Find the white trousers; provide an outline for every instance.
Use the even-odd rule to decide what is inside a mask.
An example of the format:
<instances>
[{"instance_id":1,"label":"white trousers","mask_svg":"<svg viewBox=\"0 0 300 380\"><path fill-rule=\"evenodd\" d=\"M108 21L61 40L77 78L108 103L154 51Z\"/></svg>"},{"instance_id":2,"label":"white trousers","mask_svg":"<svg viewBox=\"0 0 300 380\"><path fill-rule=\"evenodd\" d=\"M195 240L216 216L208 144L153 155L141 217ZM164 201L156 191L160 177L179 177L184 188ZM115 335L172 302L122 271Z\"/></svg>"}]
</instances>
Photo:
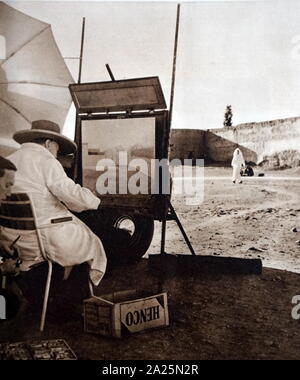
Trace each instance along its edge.
<instances>
[{"instance_id":1,"label":"white trousers","mask_svg":"<svg viewBox=\"0 0 300 380\"><path fill-rule=\"evenodd\" d=\"M241 173L240 175L241 170L241 166L233 166L233 174L232 181L235 181L237 183L241 181Z\"/></svg>"}]
</instances>

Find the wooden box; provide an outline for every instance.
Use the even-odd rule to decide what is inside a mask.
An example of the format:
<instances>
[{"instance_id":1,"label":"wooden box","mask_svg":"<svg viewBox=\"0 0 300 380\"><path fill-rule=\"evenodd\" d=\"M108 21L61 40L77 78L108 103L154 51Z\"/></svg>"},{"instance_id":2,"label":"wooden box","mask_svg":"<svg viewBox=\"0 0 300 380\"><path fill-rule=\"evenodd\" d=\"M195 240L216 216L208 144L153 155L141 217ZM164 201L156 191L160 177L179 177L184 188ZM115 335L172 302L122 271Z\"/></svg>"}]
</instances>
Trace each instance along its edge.
<instances>
[{"instance_id":1,"label":"wooden box","mask_svg":"<svg viewBox=\"0 0 300 380\"><path fill-rule=\"evenodd\" d=\"M137 214L157 220L162 220L167 210L166 202L170 196L169 176L167 164L163 171L156 160L164 159L167 163L169 142L169 114L159 78L151 77L89 83L71 84L69 88L76 110L76 122L75 139L78 149L75 159L72 176L75 182L88 188L101 199L101 210L117 210L128 215L133 215ZM109 176L110 190L104 186L100 185L99 177L103 174L115 170L99 165L103 159L115 164L116 175ZM129 191L128 187L132 176L140 172L144 188L136 192ZM143 173L139 167L130 166L131 161L137 158L143 159L145 163ZM118 154L127 152L128 162L120 162Z\"/></svg>"},{"instance_id":2,"label":"wooden box","mask_svg":"<svg viewBox=\"0 0 300 380\"><path fill-rule=\"evenodd\" d=\"M84 301L84 328L85 332L120 338L126 335L153 328L161 327L169 325L169 319L167 297L167 293L152 295L141 294L134 290L123 291L97 297L95 296Z\"/></svg>"}]
</instances>

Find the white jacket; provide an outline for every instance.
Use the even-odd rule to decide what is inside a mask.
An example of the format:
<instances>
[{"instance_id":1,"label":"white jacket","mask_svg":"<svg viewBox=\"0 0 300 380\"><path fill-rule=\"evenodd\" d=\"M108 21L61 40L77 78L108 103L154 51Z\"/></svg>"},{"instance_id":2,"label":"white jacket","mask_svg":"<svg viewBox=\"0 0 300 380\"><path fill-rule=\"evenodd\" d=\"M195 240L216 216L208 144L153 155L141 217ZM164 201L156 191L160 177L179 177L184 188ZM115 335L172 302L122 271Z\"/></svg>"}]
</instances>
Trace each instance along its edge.
<instances>
[{"instance_id":1,"label":"white jacket","mask_svg":"<svg viewBox=\"0 0 300 380\"><path fill-rule=\"evenodd\" d=\"M96 285L100 282L101 274L97 271L105 272L107 261L103 246L99 238L82 222L67 210L78 212L98 208L100 201L91 191L76 184L68 177L58 160L46 149L42 146L34 143L24 143L19 150L7 158L17 166L16 179L12 192L26 192L32 200L46 253L50 259L65 267L88 262L93 272L91 277ZM40 256L35 233L31 232L14 230L2 227L2 237L7 240L14 240L16 236L21 235L17 245L24 263L23 270L27 270L29 266L42 260ZM72 217L72 221L52 225L50 220L63 217Z\"/></svg>"}]
</instances>

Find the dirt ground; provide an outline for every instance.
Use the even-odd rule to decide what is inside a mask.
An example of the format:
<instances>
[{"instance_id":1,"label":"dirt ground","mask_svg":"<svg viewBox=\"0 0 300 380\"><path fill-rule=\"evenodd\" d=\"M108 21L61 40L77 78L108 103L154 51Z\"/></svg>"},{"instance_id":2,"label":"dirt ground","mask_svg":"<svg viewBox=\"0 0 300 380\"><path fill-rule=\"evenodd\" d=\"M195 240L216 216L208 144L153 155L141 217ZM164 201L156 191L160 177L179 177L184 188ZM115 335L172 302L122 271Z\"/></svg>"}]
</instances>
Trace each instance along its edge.
<instances>
[{"instance_id":1,"label":"dirt ground","mask_svg":"<svg viewBox=\"0 0 300 380\"><path fill-rule=\"evenodd\" d=\"M208 167L204 172L204 202L198 205L190 206L186 204L186 196L177 195L172 197L172 202L197 254L251 258L257 257L263 260L263 266L300 273L300 247L296 242L300 237L300 168L281 171L264 172L264 177L256 176L263 170L255 170L255 177L243 177L243 184L234 186L230 179L231 173L231 168ZM171 253L178 253L188 252L181 234L175 223L171 222L168 224L166 252ZM160 253L160 232L159 223L157 223L155 238L149 252L154 253ZM295 227L298 232L291 232Z\"/></svg>"},{"instance_id":2,"label":"dirt ground","mask_svg":"<svg viewBox=\"0 0 300 380\"><path fill-rule=\"evenodd\" d=\"M300 359L300 320L294 320L291 315L293 296L300 294L300 192L300 172L295 169L265 173L265 177L257 177L245 178L242 185L233 185L230 179L231 172L229 168L205 168L205 194L203 203L195 206L188 206L184 197L178 195L173 198L173 204L189 236L197 254L262 259L264 267L262 275L220 275L204 274L167 278L162 283L150 270L147 255L139 264L125 268L116 268L106 276L97 291L97 295L125 289L141 289L156 293L162 289L168 293L170 319L170 327L139 333L120 340L84 333L82 317L79 312L64 312L61 316L50 311L44 334L38 332L38 314L23 311L12 321L0 324L0 342L32 340L33 338L52 339L64 338L80 359L177 359ZM167 242L166 251L172 254L189 252L175 224L170 222L167 229ZM160 227L158 222L153 241L148 253L159 253Z\"/></svg>"}]
</instances>

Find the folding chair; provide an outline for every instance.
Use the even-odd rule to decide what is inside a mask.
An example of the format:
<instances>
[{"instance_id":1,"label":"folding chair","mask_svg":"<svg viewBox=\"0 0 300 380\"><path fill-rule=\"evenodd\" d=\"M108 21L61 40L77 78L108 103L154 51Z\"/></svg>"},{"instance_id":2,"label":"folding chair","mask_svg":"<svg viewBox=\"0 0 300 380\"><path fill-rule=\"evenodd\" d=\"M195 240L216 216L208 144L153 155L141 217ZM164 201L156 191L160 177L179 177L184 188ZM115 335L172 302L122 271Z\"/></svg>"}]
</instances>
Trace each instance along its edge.
<instances>
[{"instance_id":1,"label":"folding chair","mask_svg":"<svg viewBox=\"0 0 300 380\"><path fill-rule=\"evenodd\" d=\"M36 217L35 211L29 196L25 193L16 193L13 194L5 200L1 202L0 217L0 225L10 229L28 231L36 231L36 235L41 255L48 264L48 272L44 295L43 306L40 324L40 331L44 331L48 302L49 294L51 282L53 267L52 261L47 256L44 247L39 229L36 222L37 218ZM93 287L89 280L89 287L91 295L93 295Z\"/></svg>"}]
</instances>

